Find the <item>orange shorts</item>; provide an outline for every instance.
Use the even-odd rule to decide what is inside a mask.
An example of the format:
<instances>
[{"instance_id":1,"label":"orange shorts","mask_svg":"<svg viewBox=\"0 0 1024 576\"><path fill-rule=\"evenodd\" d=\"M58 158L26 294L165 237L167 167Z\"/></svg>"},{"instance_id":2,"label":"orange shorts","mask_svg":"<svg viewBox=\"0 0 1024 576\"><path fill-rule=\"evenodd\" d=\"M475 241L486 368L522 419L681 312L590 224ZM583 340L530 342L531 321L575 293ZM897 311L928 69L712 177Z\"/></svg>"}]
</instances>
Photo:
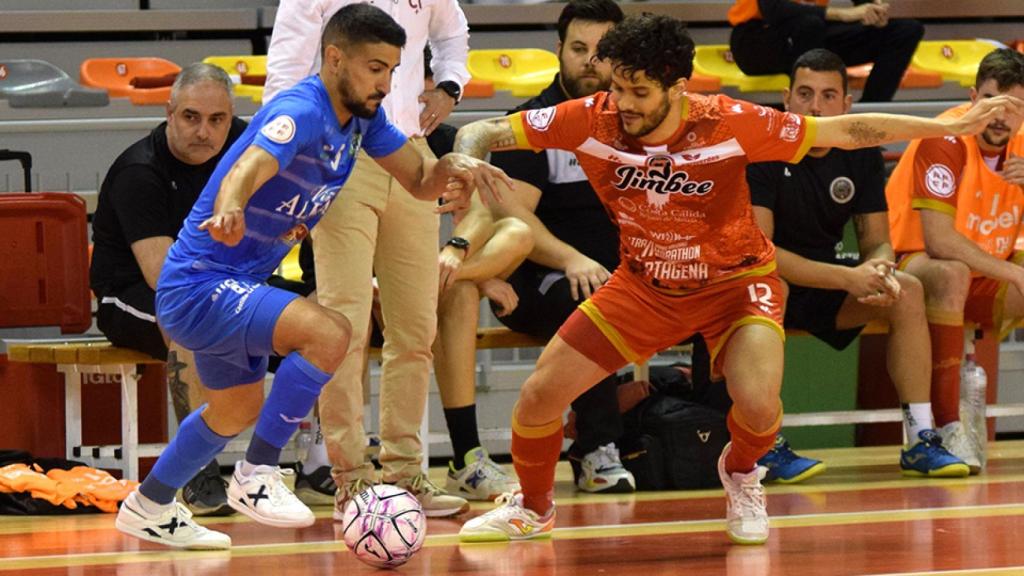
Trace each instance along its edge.
<instances>
[{"instance_id":1,"label":"orange shorts","mask_svg":"<svg viewBox=\"0 0 1024 576\"><path fill-rule=\"evenodd\" d=\"M576 350L609 372L614 372L628 363L642 362L658 352L675 345L697 333L702 335L711 353L712 375L720 376L723 357L719 354L732 333L743 325L759 323L775 328L781 340L785 338L782 326L783 300L781 284L772 262L762 275L750 275L729 279L703 288L672 294L651 287L624 267L618 268L607 283L579 307L559 329L558 335Z\"/></svg>"},{"instance_id":2,"label":"orange shorts","mask_svg":"<svg viewBox=\"0 0 1024 576\"><path fill-rule=\"evenodd\" d=\"M1001 330L1004 319L1005 304L1006 294L1009 286L1007 282L983 276L973 276L970 284L964 311L964 321L976 324L983 329L994 328ZM904 270L908 262L923 252L915 252L900 255L898 259L898 269ZM1020 264L1024 263L1024 252L1018 251L1011 255L1010 260L1015 263Z\"/></svg>"}]
</instances>

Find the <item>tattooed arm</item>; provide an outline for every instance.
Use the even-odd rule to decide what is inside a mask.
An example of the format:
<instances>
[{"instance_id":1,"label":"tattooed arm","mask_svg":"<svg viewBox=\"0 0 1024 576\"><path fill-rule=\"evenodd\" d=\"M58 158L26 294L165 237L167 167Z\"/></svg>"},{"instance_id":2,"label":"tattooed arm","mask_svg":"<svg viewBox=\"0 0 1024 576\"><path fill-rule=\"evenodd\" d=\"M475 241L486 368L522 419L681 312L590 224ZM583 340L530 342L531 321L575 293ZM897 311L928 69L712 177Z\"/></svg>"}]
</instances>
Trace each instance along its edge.
<instances>
[{"instance_id":1,"label":"tattooed arm","mask_svg":"<svg viewBox=\"0 0 1024 576\"><path fill-rule=\"evenodd\" d=\"M817 129L811 147L822 148L833 147L851 149L875 146L895 141L948 136L960 136L980 133L992 120L1010 115L1024 115L1024 102L1016 98L1004 95L979 100L967 113L958 118L925 118L903 115L870 113L862 114L851 114L817 119Z\"/></svg>"},{"instance_id":2,"label":"tattooed arm","mask_svg":"<svg viewBox=\"0 0 1024 576\"><path fill-rule=\"evenodd\" d=\"M462 127L457 133L453 151L462 153L483 160L490 151L516 148L516 140L508 117L497 117L495 118L476 121Z\"/></svg>"}]
</instances>

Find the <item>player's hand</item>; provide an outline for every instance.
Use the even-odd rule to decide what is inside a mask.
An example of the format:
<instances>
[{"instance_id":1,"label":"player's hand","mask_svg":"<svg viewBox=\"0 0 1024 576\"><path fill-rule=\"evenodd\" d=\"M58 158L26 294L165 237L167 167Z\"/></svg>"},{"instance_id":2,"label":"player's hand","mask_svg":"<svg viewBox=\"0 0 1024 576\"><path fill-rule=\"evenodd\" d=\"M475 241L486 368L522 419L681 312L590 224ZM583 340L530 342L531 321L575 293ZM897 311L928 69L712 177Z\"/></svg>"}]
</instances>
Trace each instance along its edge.
<instances>
[{"instance_id":1,"label":"player's hand","mask_svg":"<svg viewBox=\"0 0 1024 576\"><path fill-rule=\"evenodd\" d=\"M244 236L246 227L245 223L244 212L241 208L236 208L218 212L199 225L198 229L207 231L214 240L230 247L237 246Z\"/></svg>"},{"instance_id":2,"label":"player's hand","mask_svg":"<svg viewBox=\"0 0 1024 576\"><path fill-rule=\"evenodd\" d=\"M439 287L439 291L442 292L451 287L456 281L466 255L466 250L449 245L444 247L440 252L439 257L440 280Z\"/></svg>"},{"instance_id":3,"label":"player's hand","mask_svg":"<svg viewBox=\"0 0 1024 576\"><path fill-rule=\"evenodd\" d=\"M609 279L611 275L608 270L599 263L581 254L577 253L568 263L565 268L565 274L570 284L571 296L573 300L580 300L580 295L589 299L593 293Z\"/></svg>"},{"instance_id":4,"label":"player's hand","mask_svg":"<svg viewBox=\"0 0 1024 576\"><path fill-rule=\"evenodd\" d=\"M485 162L463 154L455 153L448 153L439 160L440 169L445 170L449 176L449 190L453 190L451 180L453 179L461 183L463 191L468 190L465 196L467 201L474 188L479 189L481 201L487 206L491 206L494 202L501 202L503 197L500 188L502 183L510 189L514 187L512 179L506 175L504 171ZM442 195L443 201L448 202L449 191ZM460 197L453 192L453 196Z\"/></svg>"},{"instance_id":5,"label":"player's hand","mask_svg":"<svg viewBox=\"0 0 1024 576\"><path fill-rule=\"evenodd\" d=\"M452 97L442 90L438 89L425 90L419 97L419 102L424 104L424 107L420 114L419 120L420 126L424 136L431 134L451 113L456 103Z\"/></svg>"},{"instance_id":6,"label":"player's hand","mask_svg":"<svg viewBox=\"0 0 1024 576\"><path fill-rule=\"evenodd\" d=\"M499 278L492 278L483 281L478 284L481 294L499 306L495 314L499 317L503 317L512 313L518 305L518 296L511 284Z\"/></svg>"},{"instance_id":7,"label":"player's hand","mask_svg":"<svg viewBox=\"0 0 1024 576\"><path fill-rule=\"evenodd\" d=\"M894 289L893 284L886 279L891 275L895 265L893 262L879 258L872 258L856 267L849 269L846 291L859 299L874 296L882 296L888 294L894 297L898 297L900 284L896 283Z\"/></svg>"},{"instance_id":8,"label":"player's hand","mask_svg":"<svg viewBox=\"0 0 1024 576\"><path fill-rule=\"evenodd\" d=\"M1007 118L1011 116L1019 118L1024 116L1024 100L1005 94L992 97L981 99L976 102L967 113L958 119L947 121L951 133L958 136L979 134L984 131L989 124L995 120L1001 120L1005 123Z\"/></svg>"},{"instance_id":9,"label":"player's hand","mask_svg":"<svg viewBox=\"0 0 1024 576\"><path fill-rule=\"evenodd\" d=\"M999 174L1006 182L1020 186L1024 186L1024 157L1014 155L1010 154L1004 162L1003 167L1003 171Z\"/></svg>"}]
</instances>

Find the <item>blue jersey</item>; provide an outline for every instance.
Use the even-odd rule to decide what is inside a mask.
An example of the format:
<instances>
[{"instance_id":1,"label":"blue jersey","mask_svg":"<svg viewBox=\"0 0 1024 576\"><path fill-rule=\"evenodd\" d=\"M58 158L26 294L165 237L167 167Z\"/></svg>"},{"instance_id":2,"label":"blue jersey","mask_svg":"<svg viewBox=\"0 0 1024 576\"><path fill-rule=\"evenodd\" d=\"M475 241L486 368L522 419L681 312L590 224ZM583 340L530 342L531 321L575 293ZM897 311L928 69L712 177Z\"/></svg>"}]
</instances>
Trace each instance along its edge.
<instances>
[{"instance_id":1,"label":"blue jersey","mask_svg":"<svg viewBox=\"0 0 1024 576\"><path fill-rule=\"evenodd\" d=\"M381 106L371 119L354 117L344 126L339 125L327 92L319 76L311 76L276 97L256 114L248 128L229 149L210 178L167 256L159 283L161 288L185 285L195 281L195 274L220 273L262 281L271 275L291 248L305 237L329 207L350 174L360 147L371 157L386 156L398 150L407 138L388 121ZM216 241L198 226L212 216L214 203L223 179L237 160L250 145L259 146L277 159L280 171L256 191L244 209L246 229L244 237L238 245L230 247Z\"/></svg>"}]
</instances>

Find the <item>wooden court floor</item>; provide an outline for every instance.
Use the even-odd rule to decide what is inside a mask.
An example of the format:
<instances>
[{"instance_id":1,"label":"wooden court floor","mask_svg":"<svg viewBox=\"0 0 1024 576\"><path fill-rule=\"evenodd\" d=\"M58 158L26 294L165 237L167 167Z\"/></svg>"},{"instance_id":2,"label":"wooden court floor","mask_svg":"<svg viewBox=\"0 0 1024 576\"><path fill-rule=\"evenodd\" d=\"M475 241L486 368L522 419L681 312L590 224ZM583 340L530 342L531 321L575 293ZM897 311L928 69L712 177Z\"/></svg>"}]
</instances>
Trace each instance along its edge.
<instances>
[{"instance_id":1,"label":"wooden court floor","mask_svg":"<svg viewBox=\"0 0 1024 576\"><path fill-rule=\"evenodd\" d=\"M786 576L933 574L1024 575L1024 440L992 444L988 473L974 478L946 480L906 479L899 476L896 447L806 451L828 463L828 472L800 486L770 486L767 497L773 532L768 545L756 547L731 546L723 531L724 498L720 490L648 493L623 496L575 496L567 466L559 465L558 524L552 541L489 545L459 545L456 534L462 521L489 508L489 504L476 504L466 516L455 520L429 520L426 547L397 572L407 575L459 574L552 576L557 575L669 575ZM234 548L229 552L174 552L121 535L113 527L113 515L65 517L0 517L0 573L91 576L339 575L380 573L358 562L342 545L327 507L316 510L318 521L309 529L287 530L264 527L238 516L207 523L233 536ZM440 480L442 469L431 472Z\"/></svg>"}]
</instances>

